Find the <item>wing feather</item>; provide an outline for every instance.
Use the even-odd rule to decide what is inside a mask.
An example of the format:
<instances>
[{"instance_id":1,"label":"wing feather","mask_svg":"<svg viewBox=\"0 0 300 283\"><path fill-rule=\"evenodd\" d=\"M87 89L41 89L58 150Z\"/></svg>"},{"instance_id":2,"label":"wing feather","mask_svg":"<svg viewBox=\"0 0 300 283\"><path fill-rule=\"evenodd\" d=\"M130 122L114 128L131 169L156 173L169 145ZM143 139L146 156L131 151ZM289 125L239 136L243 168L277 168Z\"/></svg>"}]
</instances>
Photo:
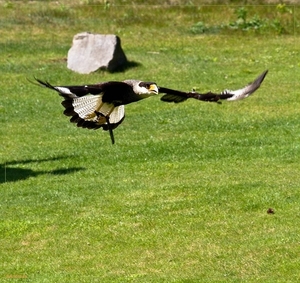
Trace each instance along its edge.
<instances>
[{"instance_id":1,"label":"wing feather","mask_svg":"<svg viewBox=\"0 0 300 283\"><path fill-rule=\"evenodd\" d=\"M225 90L220 93L214 93L210 92L204 93L198 93L194 91L190 92L185 92L171 89L163 87L159 87L159 93L166 93L161 98L162 101L167 102L173 102L177 103L185 101L189 98L193 98L198 100L212 102L217 102L220 100L226 100L230 101L239 100L246 98L256 91L260 86L268 72L268 70L266 70L251 83L243 88L236 90Z\"/></svg>"},{"instance_id":2,"label":"wing feather","mask_svg":"<svg viewBox=\"0 0 300 283\"><path fill-rule=\"evenodd\" d=\"M107 124L105 116L109 115L110 125L115 128L124 118L125 114L125 109L124 105L116 107L112 104L108 103L103 103L100 95L89 95L73 99L72 101L64 102L68 108L64 111L70 113L74 113L74 114L70 121L78 124L76 126L87 128L98 128ZM99 113L101 118L99 120ZM101 119L102 115L103 119Z\"/></svg>"},{"instance_id":3,"label":"wing feather","mask_svg":"<svg viewBox=\"0 0 300 283\"><path fill-rule=\"evenodd\" d=\"M120 122L125 116L125 109L124 105L120 105L122 106L115 107L113 111L112 112L109 117L110 117L110 123L112 124L116 124Z\"/></svg>"},{"instance_id":4,"label":"wing feather","mask_svg":"<svg viewBox=\"0 0 300 283\"><path fill-rule=\"evenodd\" d=\"M161 101L167 102L171 102L178 103L182 102L188 99L188 97L187 96L176 94L178 95L172 94L166 94L161 97Z\"/></svg>"},{"instance_id":5,"label":"wing feather","mask_svg":"<svg viewBox=\"0 0 300 283\"><path fill-rule=\"evenodd\" d=\"M85 95L87 96L78 97L73 99L71 103L72 103L73 111L77 113L78 114L80 118L84 119L89 115L93 114L97 110L97 106L99 107L102 102L101 95ZM105 116L106 116L106 112L102 113L98 110L99 112ZM107 110L108 106L104 108Z\"/></svg>"},{"instance_id":6,"label":"wing feather","mask_svg":"<svg viewBox=\"0 0 300 283\"><path fill-rule=\"evenodd\" d=\"M64 99L61 104L65 107L64 114L71 117L70 122L78 124L76 126L91 129L97 129L102 127L105 130L114 129L123 122L125 115L125 109L124 105L117 106L115 107L113 103L103 102L102 100L105 89L111 86L118 86L121 84L114 82L100 83L95 85L75 86L54 86L47 82L36 79L37 82L41 85L54 90L58 92ZM109 126L107 122L106 116L109 116Z\"/></svg>"},{"instance_id":7,"label":"wing feather","mask_svg":"<svg viewBox=\"0 0 300 283\"><path fill-rule=\"evenodd\" d=\"M223 94L232 95L231 97L227 98L228 101L232 101L239 100L246 98L256 91L260 86L268 72L268 70L267 70L264 72L254 80L254 81L243 88L236 90L227 90L223 91L221 95Z\"/></svg>"}]
</instances>

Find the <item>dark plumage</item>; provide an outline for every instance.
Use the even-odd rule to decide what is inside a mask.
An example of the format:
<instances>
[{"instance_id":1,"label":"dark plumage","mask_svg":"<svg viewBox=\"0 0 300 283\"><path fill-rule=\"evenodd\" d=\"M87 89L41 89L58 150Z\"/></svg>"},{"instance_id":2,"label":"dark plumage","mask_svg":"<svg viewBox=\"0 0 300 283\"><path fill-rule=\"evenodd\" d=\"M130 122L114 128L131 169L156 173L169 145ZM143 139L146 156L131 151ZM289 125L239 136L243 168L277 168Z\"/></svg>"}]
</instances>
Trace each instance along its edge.
<instances>
[{"instance_id":1,"label":"dark plumage","mask_svg":"<svg viewBox=\"0 0 300 283\"><path fill-rule=\"evenodd\" d=\"M121 124L125 117L124 105L155 95L159 93L165 93L160 99L165 102L172 102L179 103L191 98L203 101L214 102L221 100L225 100L232 101L246 98L258 89L263 81L268 71L265 71L253 82L243 88L234 91L226 90L218 94L210 92L202 94L194 91L190 92L185 92L157 86L155 82L146 82L135 80L126 80L122 82L114 81L100 83L92 85L76 86L54 86L47 82L37 79L38 84L57 91L64 99L61 104L65 107L64 114L71 117L70 122L78 124L76 126L91 129L96 129L101 128L110 132L112 143L114 142L113 130Z\"/></svg>"},{"instance_id":2,"label":"dark plumage","mask_svg":"<svg viewBox=\"0 0 300 283\"><path fill-rule=\"evenodd\" d=\"M162 93L167 93L161 97L161 100L167 102L173 102L177 103L182 102L188 99L188 98L192 98L203 101L216 102L220 100L226 100L231 101L244 99L256 91L260 86L268 72L268 70L266 70L253 81L243 88L236 90L225 90L219 94L215 93L209 92L202 94L198 93L194 91L190 92L184 92L170 89L162 87L159 87L159 92Z\"/></svg>"}]
</instances>

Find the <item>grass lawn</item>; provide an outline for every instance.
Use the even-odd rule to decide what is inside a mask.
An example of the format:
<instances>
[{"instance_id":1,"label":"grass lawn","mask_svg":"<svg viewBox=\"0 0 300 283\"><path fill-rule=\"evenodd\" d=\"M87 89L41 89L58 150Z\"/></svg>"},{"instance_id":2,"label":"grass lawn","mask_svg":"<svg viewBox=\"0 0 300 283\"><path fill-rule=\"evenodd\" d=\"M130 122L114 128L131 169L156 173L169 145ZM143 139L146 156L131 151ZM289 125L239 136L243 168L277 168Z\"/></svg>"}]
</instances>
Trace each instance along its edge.
<instances>
[{"instance_id":1,"label":"grass lawn","mask_svg":"<svg viewBox=\"0 0 300 283\"><path fill-rule=\"evenodd\" d=\"M1 79L0 122L1 149L0 154L0 263L0 282L273 282L300 282L300 227L299 223L300 181L300 105L299 101L300 83L300 5L238 5L240 1L232 1L231 5L201 5L185 1L183 5L159 5L153 0L148 2L114 1L109 2L79 1L0 1L0 75ZM186 91L194 88L199 92L239 89L266 69L270 71L261 87L254 95L243 101L217 104L189 100L181 104L162 103L157 96L126 106L126 120L114 131L116 143L113 147L107 132L81 129L70 123L62 113L61 98L55 93L28 83L34 76L56 84L90 84L98 81L136 79L156 81L158 85ZM127 58L136 65L123 72L109 73L101 71L87 75L76 74L66 68L66 59L74 34L84 31L119 35ZM275 214L266 213L271 207Z\"/></svg>"}]
</instances>

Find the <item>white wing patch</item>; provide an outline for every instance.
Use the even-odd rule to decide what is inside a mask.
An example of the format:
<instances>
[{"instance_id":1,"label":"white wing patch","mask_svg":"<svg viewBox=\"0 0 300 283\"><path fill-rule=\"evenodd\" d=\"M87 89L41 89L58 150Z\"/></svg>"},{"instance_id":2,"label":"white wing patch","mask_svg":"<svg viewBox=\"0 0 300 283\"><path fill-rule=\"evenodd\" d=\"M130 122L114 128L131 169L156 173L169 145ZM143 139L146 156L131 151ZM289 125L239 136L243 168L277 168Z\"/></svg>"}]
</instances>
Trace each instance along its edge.
<instances>
[{"instance_id":1,"label":"white wing patch","mask_svg":"<svg viewBox=\"0 0 300 283\"><path fill-rule=\"evenodd\" d=\"M79 117L87 121L96 122L102 124L102 123L106 124L104 117L105 116L109 115L111 124L117 123L124 117L125 113L124 109L124 105L116 107L112 104L102 102L102 95L86 95L86 96L74 98L72 102L73 107L75 112L79 115ZM95 111L100 113L103 115L103 119L99 119L99 118Z\"/></svg>"},{"instance_id":2,"label":"white wing patch","mask_svg":"<svg viewBox=\"0 0 300 283\"><path fill-rule=\"evenodd\" d=\"M119 122L120 122L120 121L125 115L125 109L124 105L123 105L116 107L112 112L110 116L110 119L109 120L111 124L115 124Z\"/></svg>"},{"instance_id":3,"label":"white wing patch","mask_svg":"<svg viewBox=\"0 0 300 283\"><path fill-rule=\"evenodd\" d=\"M249 96L249 93L248 95L246 91L245 93L245 89L240 89L238 90L234 90L236 91L230 90L226 90L221 93L224 94L232 94L233 96L229 98L227 98L228 101L232 101L239 100L243 99Z\"/></svg>"},{"instance_id":4,"label":"white wing patch","mask_svg":"<svg viewBox=\"0 0 300 283\"><path fill-rule=\"evenodd\" d=\"M239 100L246 98L254 92L258 88L253 88L252 85L249 85L241 89L232 91L233 90L227 90L223 91L223 94L232 94L233 96L229 98L227 98L228 101L232 101Z\"/></svg>"},{"instance_id":5,"label":"white wing patch","mask_svg":"<svg viewBox=\"0 0 300 283\"><path fill-rule=\"evenodd\" d=\"M98 104L101 103L102 103L101 96L102 95L89 95L81 97L75 98L74 98L72 102L72 106L74 107L74 111L78 114L80 118L85 119L86 116L92 114L93 114L96 109Z\"/></svg>"},{"instance_id":6,"label":"white wing patch","mask_svg":"<svg viewBox=\"0 0 300 283\"><path fill-rule=\"evenodd\" d=\"M71 92L69 88L65 87L55 86L54 89L55 89L60 93L69 95L74 96L75 94Z\"/></svg>"}]
</instances>

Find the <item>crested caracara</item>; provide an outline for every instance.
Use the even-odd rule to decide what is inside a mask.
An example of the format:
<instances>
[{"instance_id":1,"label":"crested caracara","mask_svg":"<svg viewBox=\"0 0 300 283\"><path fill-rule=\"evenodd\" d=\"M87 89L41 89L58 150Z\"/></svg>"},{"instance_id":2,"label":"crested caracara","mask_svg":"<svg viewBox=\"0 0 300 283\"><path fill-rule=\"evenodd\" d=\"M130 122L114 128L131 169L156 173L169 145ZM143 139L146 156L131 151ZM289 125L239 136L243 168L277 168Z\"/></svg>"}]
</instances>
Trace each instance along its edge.
<instances>
[{"instance_id":1,"label":"crested caracara","mask_svg":"<svg viewBox=\"0 0 300 283\"><path fill-rule=\"evenodd\" d=\"M263 81L268 71L266 70L251 83L243 88L233 91L229 90L225 90L219 94L210 92L204 93L198 93L194 91L188 92L180 91L158 86L155 82L147 82L136 80L125 80L121 82L115 81L104 82L92 85L74 86L54 86L47 82L42 80L36 79L39 84L54 90L58 92L64 99L61 104L65 107L64 114L71 117L70 121L78 125L76 126L91 129L96 129L101 128L109 131L112 143L114 144L113 130L121 124L125 117L124 105L161 93L165 94L161 98L162 101L179 103L191 98L203 101L214 102L221 100L233 101L246 98L258 89Z\"/></svg>"}]
</instances>

